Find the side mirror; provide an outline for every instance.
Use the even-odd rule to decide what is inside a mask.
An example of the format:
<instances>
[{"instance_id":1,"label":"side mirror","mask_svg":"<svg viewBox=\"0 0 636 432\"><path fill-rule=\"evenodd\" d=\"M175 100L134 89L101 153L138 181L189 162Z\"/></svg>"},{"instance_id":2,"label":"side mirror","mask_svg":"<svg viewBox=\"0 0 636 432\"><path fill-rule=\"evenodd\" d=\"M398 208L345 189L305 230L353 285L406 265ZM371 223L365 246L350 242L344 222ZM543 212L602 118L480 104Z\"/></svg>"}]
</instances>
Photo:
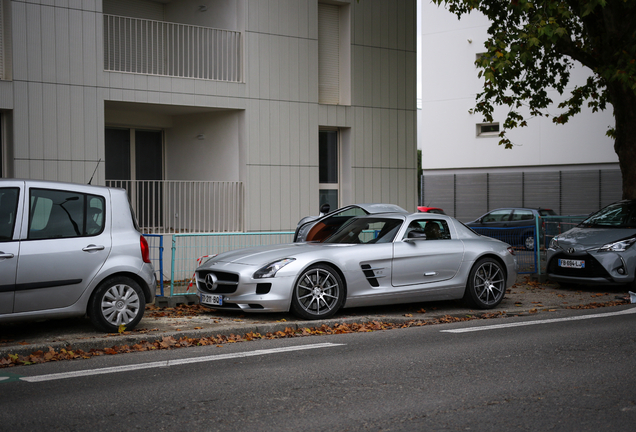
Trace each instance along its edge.
<instances>
[{"instance_id":1,"label":"side mirror","mask_svg":"<svg viewBox=\"0 0 636 432\"><path fill-rule=\"evenodd\" d=\"M321 214L325 214L329 213L330 209L330 205L326 203L320 206L320 212Z\"/></svg>"}]
</instances>

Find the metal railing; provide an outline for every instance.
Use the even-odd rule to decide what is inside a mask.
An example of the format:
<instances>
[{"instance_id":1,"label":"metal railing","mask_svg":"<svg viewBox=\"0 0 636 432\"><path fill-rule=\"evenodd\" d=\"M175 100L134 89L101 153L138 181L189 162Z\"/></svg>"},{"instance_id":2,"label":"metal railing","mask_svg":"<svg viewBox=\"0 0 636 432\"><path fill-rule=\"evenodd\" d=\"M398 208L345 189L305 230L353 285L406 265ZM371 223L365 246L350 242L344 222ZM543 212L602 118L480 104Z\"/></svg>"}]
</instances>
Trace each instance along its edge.
<instances>
[{"instance_id":1,"label":"metal railing","mask_svg":"<svg viewBox=\"0 0 636 432\"><path fill-rule=\"evenodd\" d=\"M242 182L185 181L120 180L106 180L106 186L126 189L143 234L231 232L244 231L244 188Z\"/></svg>"},{"instance_id":2,"label":"metal railing","mask_svg":"<svg viewBox=\"0 0 636 432\"><path fill-rule=\"evenodd\" d=\"M125 72L154 75L195 78L233 82L243 82L242 63L242 38L240 32L189 25L104 14L104 69L108 71Z\"/></svg>"},{"instance_id":3,"label":"metal railing","mask_svg":"<svg viewBox=\"0 0 636 432\"><path fill-rule=\"evenodd\" d=\"M545 234L542 246L547 250L551 241L554 237L575 227L581 222L586 219L589 215L575 215L571 216L544 216L541 218L542 222L542 229ZM546 273L547 261L547 255L545 254L541 256L540 265L538 271L539 275Z\"/></svg>"},{"instance_id":4,"label":"metal railing","mask_svg":"<svg viewBox=\"0 0 636 432\"><path fill-rule=\"evenodd\" d=\"M209 257L222 252L248 247L272 245L292 242L294 232L254 232L252 233L227 233L189 234L176 234L172 236L172 246L170 288L170 295L196 294L196 288L193 282L194 273L197 267Z\"/></svg>"},{"instance_id":5,"label":"metal railing","mask_svg":"<svg viewBox=\"0 0 636 432\"><path fill-rule=\"evenodd\" d=\"M163 260L163 254L164 250L163 243L163 236L154 234L145 234L144 236L148 243L150 249L149 253L151 261L155 270L155 274L158 286L157 289L160 291L155 295L160 296L164 296L164 279L163 275L164 271Z\"/></svg>"},{"instance_id":6,"label":"metal railing","mask_svg":"<svg viewBox=\"0 0 636 432\"><path fill-rule=\"evenodd\" d=\"M533 225L529 225L524 227L490 227L486 228L482 227L471 227L471 229L480 234L500 240L512 246L515 250L515 254L518 265L518 274L533 274L537 273L539 256L538 252L542 250L543 246L541 243L543 235L542 233L537 240L537 228ZM539 244L539 248L535 247Z\"/></svg>"}]
</instances>

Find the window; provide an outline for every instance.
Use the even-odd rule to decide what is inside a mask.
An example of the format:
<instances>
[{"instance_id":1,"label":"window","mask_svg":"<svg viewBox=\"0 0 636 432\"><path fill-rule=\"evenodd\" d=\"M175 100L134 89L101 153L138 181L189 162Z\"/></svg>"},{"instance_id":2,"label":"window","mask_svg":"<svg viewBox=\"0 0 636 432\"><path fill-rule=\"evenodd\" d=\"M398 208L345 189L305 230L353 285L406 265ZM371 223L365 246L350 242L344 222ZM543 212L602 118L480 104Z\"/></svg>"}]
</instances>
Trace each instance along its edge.
<instances>
[{"instance_id":1,"label":"window","mask_svg":"<svg viewBox=\"0 0 636 432\"><path fill-rule=\"evenodd\" d=\"M0 191L0 242L12 240L15 223L17 207L19 192L19 188L2 188Z\"/></svg>"},{"instance_id":2,"label":"window","mask_svg":"<svg viewBox=\"0 0 636 432\"><path fill-rule=\"evenodd\" d=\"M534 218L533 212L530 210L515 210L512 217L512 221L533 220Z\"/></svg>"},{"instance_id":3,"label":"window","mask_svg":"<svg viewBox=\"0 0 636 432\"><path fill-rule=\"evenodd\" d=\"M105 138L106 180L120 180L125 182L111 184L117 187L124 187L129 180L145 180L137 183L136 189L130 198L136 208L141 209L142 220L138 221L144 226L160 226L162 219L162 183L160 182L163 178L163 132L159 130L150 130L115 128L106 128ZM126 188L131 192L133 188Z\"/></svg>"},{"instance_id":4,"label":"window","mask_svg":"<svg viewBox=\"0 0 636 432\"><path fill-rule=\"evenodd\" d=\"M444 240L451 239L450 231L445 220L434 220L426 219L424 220L416 220L411 222L404 235L404 238L416 238L423 233L426 237L426 240Z\"/></svg>"},{"instance_id":5,"label":"window","mask_svg":"<svg viewBox=\"0 0 636 432\"><path fill-rule=\"evenodd\" d=\"M330 205L331 211L339 207L339 158L338 131L332 131L324 130L319 132L319 207L326 203Z\"/></svg>"},{"instance_id":6,"label":"window","mask_svg":"<svg viewBox=\"0 0 636 432\"><path fill-rule=\"evenodd\" d=\"M485 124L478 124L476 125L477 129L477 136L498 136L500 129L499 123L489 123Z\"/></svg>"},{"instance_id":7,"label":"window","mask_svg":"<svg viewBox=\"0 0 636 432\"><path fill-rule=\"evenodd\" d=\"M509 220L511 212L511 210L496 210L484 216L482 220L482 223L487 223L507 221Z\"/></svg>"},{"instance_id":8,"label":"window","mask_svg":"<svg viewBox=\"0 0 636 432\"><path fill-rule=\"evenodd\" d=\"M30 202L29 227L28 239L54 239L98 235L104 230L104 221L105 201L103 197L94 195L89 195L67 191L40 189L31 189Z\"/></svg>"}]
</instances>

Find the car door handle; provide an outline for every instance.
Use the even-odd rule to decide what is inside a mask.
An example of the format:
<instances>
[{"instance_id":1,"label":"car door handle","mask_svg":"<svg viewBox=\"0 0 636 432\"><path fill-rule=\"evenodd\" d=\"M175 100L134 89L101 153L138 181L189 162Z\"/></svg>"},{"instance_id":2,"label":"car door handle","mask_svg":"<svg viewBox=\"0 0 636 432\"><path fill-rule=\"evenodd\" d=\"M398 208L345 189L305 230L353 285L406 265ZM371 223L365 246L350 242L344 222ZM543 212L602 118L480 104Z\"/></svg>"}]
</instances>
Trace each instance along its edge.
<instances>
[{"instance_id":1,"label":"car door handle","mask_svg":"<svg viewBox=\"0 0 636 432\"><path fill-rule=\"evenodd\" d=\"M433 276L437 275L437 272L428 272L424 273L424 276Z\"/></svg>"},{"instance_id":2,"label":"car door handle","mask_svg":"<svg viewBox=\"0 0 636 432\"><path fill-rule=\"evenodd\" d=\"M14 254L9 253L5 253L0 251L0 259L9 259L14 257Z\"/></svg>"},{"instance_id":3,"label":"car door handle","mask_svg":"<svg viewBox=\"0 0 636 432\"><path fill-rule=\"evenodd\" d=\"M98 245L90 244L82 249L83 251L88 252L103 250L106 248L102 245Z\"/></svg>"}]
</instances>

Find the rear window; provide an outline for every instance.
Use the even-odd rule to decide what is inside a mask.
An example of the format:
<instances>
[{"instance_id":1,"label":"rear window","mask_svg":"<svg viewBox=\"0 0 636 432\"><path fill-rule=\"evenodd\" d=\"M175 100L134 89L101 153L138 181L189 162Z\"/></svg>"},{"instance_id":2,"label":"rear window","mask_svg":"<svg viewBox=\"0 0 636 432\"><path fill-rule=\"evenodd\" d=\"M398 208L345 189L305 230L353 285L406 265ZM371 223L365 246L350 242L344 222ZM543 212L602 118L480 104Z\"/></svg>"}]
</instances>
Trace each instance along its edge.
<instances>
[{"instance_id":1,"label":"rear window","mask_svg":"<svg viewBox=\"0 0 636 432\"><path fill-rule=\"evenodd\" d=\"M40 189L32 188L30 194L29 225L28 239L46 239L67 238L98 235L103 231L105 220L104 214L105 210L105 199L101 196L58 190Z\"/></svg>"},{"instance_id":2,"label":"rear window","mask_svg":"<svg viewBox=\"0 0 636 432\"><path fill-rule=\"evenodd\" d=\"M553 210L549 209L540 209L539 212L540 216L556 216L557 214Z\"/></svg>"}]
</instances>

